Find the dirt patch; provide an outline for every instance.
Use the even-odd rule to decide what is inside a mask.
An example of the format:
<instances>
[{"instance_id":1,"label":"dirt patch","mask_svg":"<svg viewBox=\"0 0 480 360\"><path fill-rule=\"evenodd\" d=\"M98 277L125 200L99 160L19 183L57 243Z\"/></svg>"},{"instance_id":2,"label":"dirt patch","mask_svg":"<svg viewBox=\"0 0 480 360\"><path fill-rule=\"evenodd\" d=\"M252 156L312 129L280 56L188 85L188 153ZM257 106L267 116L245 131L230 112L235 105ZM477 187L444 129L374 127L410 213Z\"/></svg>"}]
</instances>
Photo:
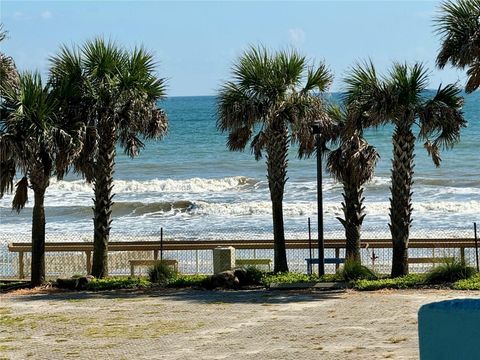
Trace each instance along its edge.
<instances>
[{"instance_id":1,"label":"dirt patch","mask_svg":"<svg viewBox=\"0 0 480 360\"><path fill-rule=\"evenodd\" d=\"M115 291L99 293L79 292L19 292L0 297L0 358L15 359L102 359L106 358L119 359L256 359L414 359L418 358L417 311L422 304L451 298L480 296L480 292L466 292L447 290L423 290L364 292L294 292L257 290L251 291L203 291L187 290L136 292Z\"/></svg>"}]
</instances>

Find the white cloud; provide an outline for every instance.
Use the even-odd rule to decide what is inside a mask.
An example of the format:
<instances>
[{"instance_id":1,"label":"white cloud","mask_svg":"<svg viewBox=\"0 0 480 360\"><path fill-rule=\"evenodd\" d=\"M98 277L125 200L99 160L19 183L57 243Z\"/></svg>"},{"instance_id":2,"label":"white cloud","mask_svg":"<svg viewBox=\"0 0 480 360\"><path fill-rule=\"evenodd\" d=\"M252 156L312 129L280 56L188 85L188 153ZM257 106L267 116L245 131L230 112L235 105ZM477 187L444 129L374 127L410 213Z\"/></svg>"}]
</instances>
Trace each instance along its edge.
<instances>
[{"instance_id":1,"label":"white cloud","mask_svg":"<svg viewBox=\"0 0 480 360\"><path fill-rule=\"evenodd\" d=\"M295 46L299 46L305 42L305 33L303 29L299 28L290 28L289 31L290 42Z\"/></svg>"},{"instance_id":2,"label":"white cloud","mask_svg":"<svg viewBox=\"0 0 480 360\"><path fill-rule=\"evenodd\" d=\"M43 19L48 19L52 18L52 13L50 11L46 10L44 11L40 14L40 17Z\"/></svg>"}]
</instances>

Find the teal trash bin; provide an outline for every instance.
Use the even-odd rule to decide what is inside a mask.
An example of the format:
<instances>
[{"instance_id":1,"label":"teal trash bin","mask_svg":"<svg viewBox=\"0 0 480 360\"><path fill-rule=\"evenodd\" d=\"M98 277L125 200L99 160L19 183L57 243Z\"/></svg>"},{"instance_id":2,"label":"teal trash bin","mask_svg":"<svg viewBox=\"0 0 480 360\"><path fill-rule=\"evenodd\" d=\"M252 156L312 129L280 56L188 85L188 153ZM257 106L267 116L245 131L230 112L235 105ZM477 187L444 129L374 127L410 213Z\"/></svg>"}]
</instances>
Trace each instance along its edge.
<instances>
[{"instance_id":1,"label":"teal trash bin","mask_svg":"<svg viewBox=\"0 0 480 360\"><path fill-rule=\"evenodd\" d=\"M418 314L418 323L420 355L421 360L480 360L480 299L456 299L426 304L421 307Z\"/></svg>"}]
</instances>

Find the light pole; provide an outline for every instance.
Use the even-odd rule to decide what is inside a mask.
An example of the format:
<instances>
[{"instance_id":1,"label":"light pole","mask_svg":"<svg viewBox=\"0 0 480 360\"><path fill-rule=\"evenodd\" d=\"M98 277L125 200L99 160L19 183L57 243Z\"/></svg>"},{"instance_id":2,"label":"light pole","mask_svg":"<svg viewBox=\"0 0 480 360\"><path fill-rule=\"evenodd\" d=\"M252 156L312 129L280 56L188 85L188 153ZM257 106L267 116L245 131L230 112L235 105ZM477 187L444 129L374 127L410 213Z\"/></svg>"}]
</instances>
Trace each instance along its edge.
<instances>
[{"instance_id":1,"label":"light pole","mask_svg":"<svg viewBox=\"0 0 480 360\"><path fill-rule=\"evenodd\" d=\"M325 275L324 243L323 222L323 205L322 182L322 154L324 145L320 135L321 131L321 127L319 123L315 122L311 127L312 133L315 137L316 143L317 171L317 202L318 224L318 252L319 268L318 272L319 276Z\"/></svg>"}]
</instances>

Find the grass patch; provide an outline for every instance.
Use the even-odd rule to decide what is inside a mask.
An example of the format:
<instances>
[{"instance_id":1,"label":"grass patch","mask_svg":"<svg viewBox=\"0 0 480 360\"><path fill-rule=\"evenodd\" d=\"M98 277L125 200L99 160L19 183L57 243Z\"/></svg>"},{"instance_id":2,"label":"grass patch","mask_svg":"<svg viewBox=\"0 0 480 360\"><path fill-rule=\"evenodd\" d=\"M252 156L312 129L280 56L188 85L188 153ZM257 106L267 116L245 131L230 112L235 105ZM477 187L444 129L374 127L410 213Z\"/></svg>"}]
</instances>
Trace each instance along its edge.
<instances>
[{"instance_id":1,"label":"grass patch","mask_svg":"<svg viewBox=\"0 0 480 360\"><path fill-rule=\"evenodd\" d=\"M480 273L479 275L478 273L473 276L467 279L465 279L459 280L454 283L452 287L455 289L460 290L480 290Z\"/></svg>"},{"instance_id":2,"label":"grass patch","mask_svg":"<svg viewBox=\"0 0 480 360\"><path fill-rule=\"evenodd\" d=\"M0 326L23 326L25 323L26 317L22 316L18 316L2 315L0 318Z\"/></svg>"},{"instance_id":3,"label":"grass patch","mask_svg":"<svg viewBox=\"0 0 480 360\"><path fill-rule=\"evenodd\" d=\"M177 288L192 287L202 287L204 283L208 277L208 275L189 275L177 274L177 276L172 279L170 279L167 285L169 287Z\"/></svg>"},{"instance_id":4,"label":"grass patch","mask_svg":"<svg viewBox=\"0 0 480 360\"><path fill-rule=\"evenodd\" d=\"M107 324L99 326L93 326L86 329L83 334L85 337L94 338L115 338L134 339L155 338L174 333L187 332L202 326L201 324L190 324L184 321L166 320L157 320L157 321L145 324Z\"/></svg>"},{"instance_id":5,"label":"grass patch","mask_svg":"<svg viewBox=\"0 0 480 360\"><path fill-rule=\"evenodd\" d=\"M262 284L268 287L273 283L278 283L287 284L298 283L319 282L323 282L336 281L340 280L338 275L334 274L327 274L321 277L315 274L310 275L301 273L291 272L285 273L279 273L275 274L269 273L265 274L262 279Z\"/></svg>"},{"instance_id":6,"label":"grass patch","mask_svg":"<svg viewBox=\"0 0 480 360\"><path fill-rule=\"evenodd\" d=\"M467 279L473 276L476 272L475 268L469 266L463 261L454 258L452 259L446 258L444 262L430 270L426 275L425 282L429 284L433 284L452 283L462 279Z\"/></svg>"},{"instance_id":7,"label":"grass patch","mask_svg":"<svg viewBox=\"0 0 480 360\"><path fill-rule=\"evenodd\" d=\"M368 291L384 289L402 289L413 288L424 284L424 276L417 274L409 274L401 277L372 280L364 279L357 280L352 283L354 289L362 291Z\"/></svg>"},{"instance_id":8,"label":"grass patch","mask_svg":"<svg viewBox=\"0 0 480 360\"><path fill-rule=\"evenodd\" d=\"M109 290L120 289L125 289L146 288L151 286L151 282L145 278L137 277L108 277L110 278L98 279L94 279L86 284L86 289L93 291Z\"/></svg>"}]
</instances>

